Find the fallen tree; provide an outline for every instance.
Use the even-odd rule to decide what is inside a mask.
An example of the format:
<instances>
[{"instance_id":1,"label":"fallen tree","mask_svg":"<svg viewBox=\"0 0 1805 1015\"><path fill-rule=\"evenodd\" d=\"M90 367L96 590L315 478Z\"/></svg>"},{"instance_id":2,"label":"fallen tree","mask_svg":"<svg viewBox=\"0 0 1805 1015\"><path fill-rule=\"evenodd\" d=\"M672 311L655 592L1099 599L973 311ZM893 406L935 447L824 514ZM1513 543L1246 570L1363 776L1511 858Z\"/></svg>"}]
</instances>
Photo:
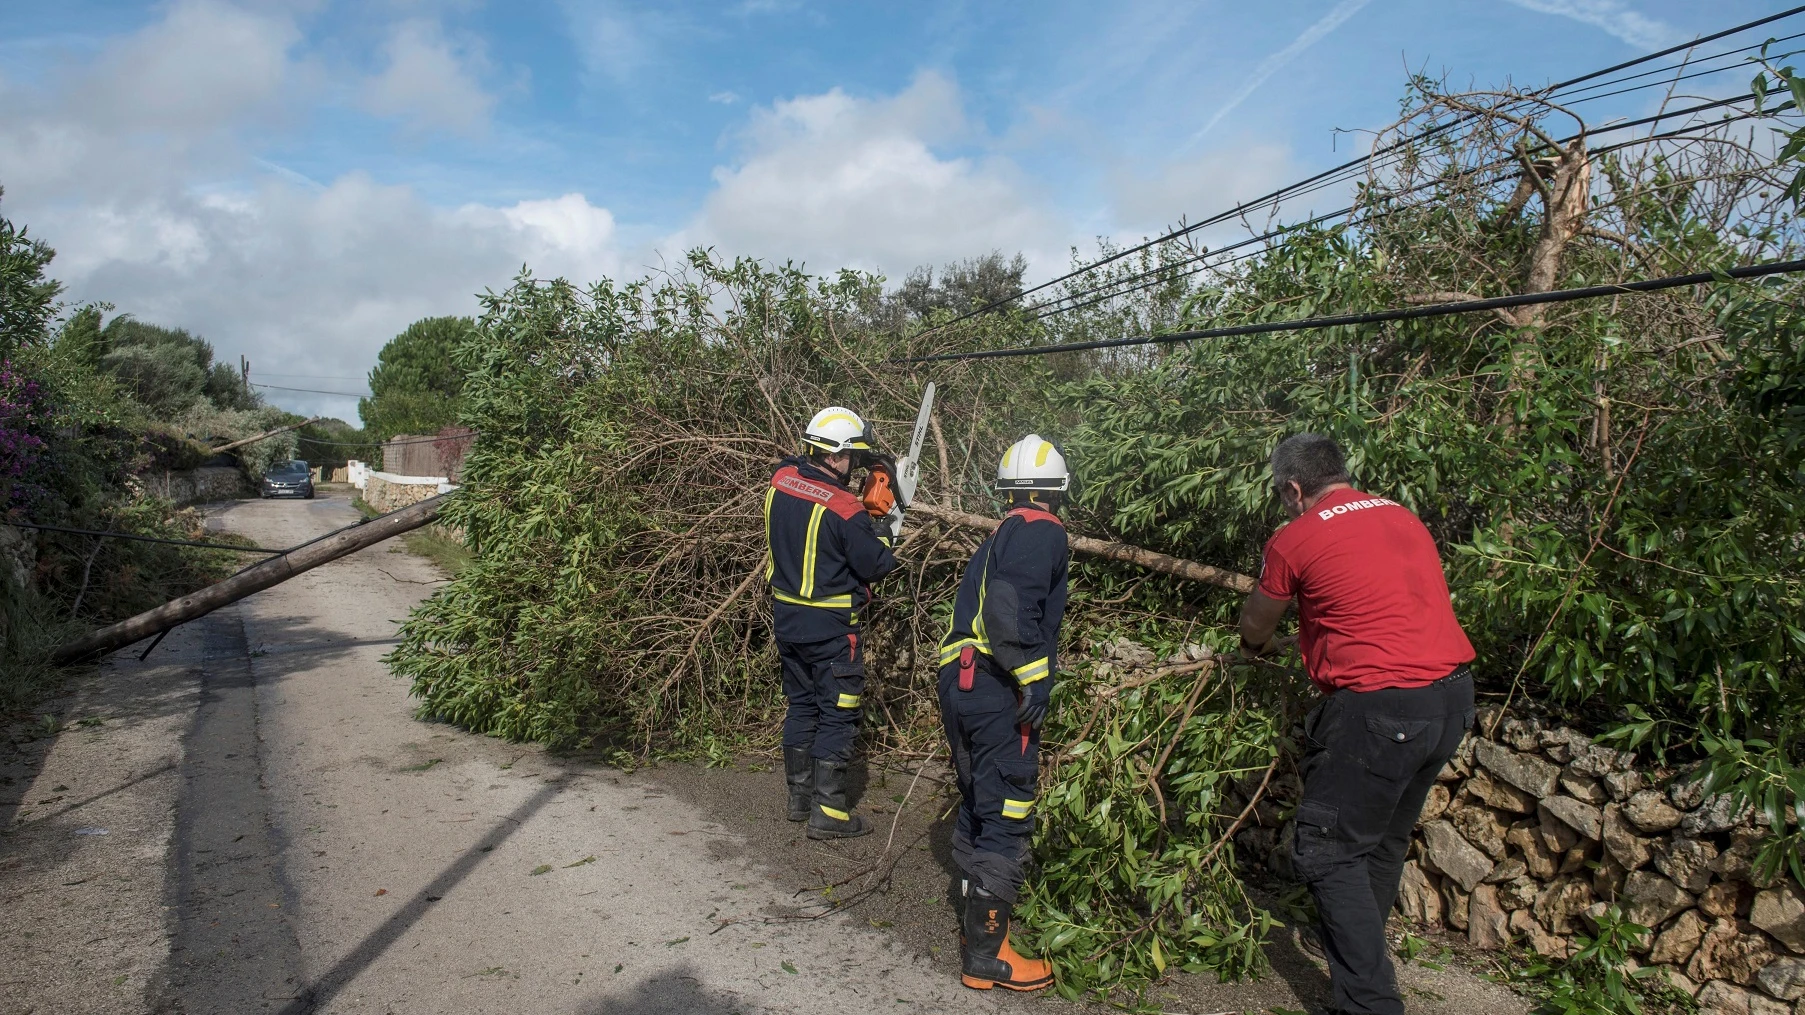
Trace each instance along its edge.
<instances>
[{"instance_id":1,"label":"fallen tree","mask_svg":"<svg viewBox=\"0 0 1805 1015\"><path fill-rule=\"evenodd\" d=\"M438 516L444 499L452 495L441 494L400 510L348 526L252 566L227 579L62 645L51 654L56 664L67 664L107 653L159 634L307 571L387 539L432 523Z\"/></svg>"}]
</instances>

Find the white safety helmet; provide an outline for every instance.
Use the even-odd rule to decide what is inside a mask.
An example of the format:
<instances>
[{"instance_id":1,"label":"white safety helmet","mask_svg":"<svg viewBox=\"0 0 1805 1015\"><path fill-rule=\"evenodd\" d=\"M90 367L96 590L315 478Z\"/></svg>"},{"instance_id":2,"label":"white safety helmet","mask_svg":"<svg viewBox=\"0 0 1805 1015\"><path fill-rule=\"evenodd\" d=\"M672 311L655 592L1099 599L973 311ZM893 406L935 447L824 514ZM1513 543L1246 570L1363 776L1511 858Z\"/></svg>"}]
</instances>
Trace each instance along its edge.
<instances>
[{"instance_id":1,"label":"white safety helmet","mask_svg":"<svg viewBox=\"0 0 1805 1015\"><path fill-rule=\"evenodd\" d=\"M870 446L866 439L866 427L863 419L851 410L840 406L830 406L815 414L810 421L804 433L803 441L811 447L829 454L852 450L869 450Z\"/></svg>"},{"instance_id":2,"label":"white safety helmet","mask_svg":"<svg viewBox=\"0 0 1805 1015\"><path fill-rule=\"evenodd\" d=\"M997 473L996 489L1001 492L1016 490L1064 491L1069 488L1070 478L1064 456L1052 443L1035 434L1031 434L1009 447L1000 461Z\"/></svg>"}]
</instances>

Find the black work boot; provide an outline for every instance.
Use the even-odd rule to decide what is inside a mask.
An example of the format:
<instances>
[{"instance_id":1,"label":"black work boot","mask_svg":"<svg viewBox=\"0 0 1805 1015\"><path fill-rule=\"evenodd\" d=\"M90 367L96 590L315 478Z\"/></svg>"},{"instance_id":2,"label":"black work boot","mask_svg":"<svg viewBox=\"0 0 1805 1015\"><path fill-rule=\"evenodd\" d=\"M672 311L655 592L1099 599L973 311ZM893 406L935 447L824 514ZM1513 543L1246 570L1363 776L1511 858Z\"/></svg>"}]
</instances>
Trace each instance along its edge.
<instances>
[{"instance_id":1,"label":"black work boot","mask_svg":"<svg viewBox=\"0 0 1805 1015\"><path fill-rule=\"evenodd\" d=\"M976 989L1003 988L1020 991L1034 991L1050 986L1053 980L1052 968L1046 960L1025 958L1014 950L1009 939L1013 905L974 884L965 903L964 926L964 945L962 949L962 983Z\"/></svg>"},{"instance_id":2,"label":"black work boot","mask_svg":"<svg viewBox=\"0 0 1805 1015\"><path fill-rule=\"evenodd\" d=\"M874 829L862 815L851 814L846 783L848 768L846 764L814 758L814 806L809 814L806 835L812 839L851 838L868 834Z\"/></svg>"},{"instance_id":3,"label":"black work boot","mask_svg":"<svg viewBox=\"0 0 1805 1015\"><path fill-rule=\"evenodd\" d=\"M814 795L813 760L808 747L792 748L787 746L783 751L788 796L787 807L787 818L794 823L808 820Z\"/></svg>"}]
</instances>

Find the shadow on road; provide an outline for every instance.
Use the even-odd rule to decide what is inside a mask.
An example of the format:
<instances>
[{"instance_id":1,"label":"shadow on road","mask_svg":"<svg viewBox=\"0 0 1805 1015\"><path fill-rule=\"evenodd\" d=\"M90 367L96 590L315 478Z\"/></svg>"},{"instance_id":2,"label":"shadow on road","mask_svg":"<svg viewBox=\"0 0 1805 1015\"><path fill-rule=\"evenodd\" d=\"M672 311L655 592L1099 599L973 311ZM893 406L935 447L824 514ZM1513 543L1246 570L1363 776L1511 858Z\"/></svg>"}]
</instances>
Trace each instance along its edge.
<instances>
[{"instance_id":1,"label":"shadow on road","mask_svg":"<svg viewBox=\"0 0 1805 1015\"><path fill-rule=\"evenodd\" d=\"M577 1010L583 1015L707 1015L734 1015L748 1010L746 1003L733 995L718 995L705 988L693 967L685 965L659 973L641 982L629 992L615 994L586 1004Z\"/></svg>"}]
</instances>

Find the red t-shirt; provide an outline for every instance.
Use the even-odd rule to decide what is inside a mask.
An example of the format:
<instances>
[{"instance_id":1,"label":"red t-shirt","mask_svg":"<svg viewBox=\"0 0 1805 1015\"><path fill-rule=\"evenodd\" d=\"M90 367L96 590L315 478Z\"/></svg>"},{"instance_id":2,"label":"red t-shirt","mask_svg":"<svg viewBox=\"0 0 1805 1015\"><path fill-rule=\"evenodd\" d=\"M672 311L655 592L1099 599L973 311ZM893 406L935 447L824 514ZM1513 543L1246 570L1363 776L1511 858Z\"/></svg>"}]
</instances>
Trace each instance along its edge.
<instances>
[{"instance_id":1,"label":"red t-shirt","mask_svg":"<svg viewBox=\"0 0 1805 1015\"><path fill-rule=\"evenodd\" d=\"M1300 618L1299 644L1311 680L1326 693L1345 688L1360 691L1425 685L1445 676L1476 655L1454 614L1438 551L1428 530L1411 511L1392 501L1347 488L1329 493L1305 513L1276 532L1266 546L1259 587L1269 597L1282 600L1296 596Z\"/></svg>"}]
</instances>

